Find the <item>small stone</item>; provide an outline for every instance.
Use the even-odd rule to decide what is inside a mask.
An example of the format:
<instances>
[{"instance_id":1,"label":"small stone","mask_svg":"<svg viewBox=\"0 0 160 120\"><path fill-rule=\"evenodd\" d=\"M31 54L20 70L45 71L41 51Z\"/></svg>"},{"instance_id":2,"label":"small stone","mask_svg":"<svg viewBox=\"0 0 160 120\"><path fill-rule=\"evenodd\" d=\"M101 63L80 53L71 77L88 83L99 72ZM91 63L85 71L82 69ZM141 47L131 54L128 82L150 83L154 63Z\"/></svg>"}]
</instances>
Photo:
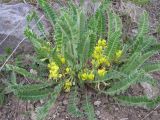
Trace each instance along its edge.
<instances>
[{"instance_id":1,"label":"small stone","mask_svg":"<svg viewBox=\"0 0 160 120\"><path fill-rule=\"evenodd\" d=\"M119 120L128 120L128 118L122 118Z\"/></svg>"},{"instance_id":2,"label":"small stone","mask_svg":"<svg viewBox=\"0 0 160 120\"><path fill-rule=\"evenodd\" d=\"M138 30L136 29L132 29L132 32L135 36L138 32Z\"/></svg>"},{"instance_id":3,"label":"small stone","mask_svg":"<svg viewBox=\"0 0 160 120\"><path fill-rule=\"evenodd\" d=\"M57 115L53 114L52 118L56 118L56 116Z\"/></svg>"},{"instance_id":4,"label":"small stone","mask_svg":"<svg viewBox=\"0 0 160 120\"><path fill-rule=\"evenodd\" d=\"M146 82L142 82L144 83L141 83L142 88L143 86L144 92L147 96L149 99L153 99L157 97L160 91L159 91L158 87L154 86L154 87L148 83Z\"/></svg>"},{"instance_id":5,"label":"small stone","mask_svg":"<svg viewBox=\"0 0 160 120\"><path fill-rule=\"evenodd\" d=\"M118 111L120 109L117 107L116 106L115 111Z\"/></svg>"},{"instance_id":6,"label":"small stone","mask_svg":"<svg viewBox=\"0 0 160 120\"><path fill-rule=\"evenodd\" d=\"M98 111L95 112L98 117L100 115L100 111L96 110Z\"/></svg>"},{"instance_id":7,"label":"small stone","mask_svg":"<svg viewBox=\"0 0 160 120\"><path fill-rule=\"evenodd\" d=\"M44 100L40 100L40 102L41 104L45 103Z\"/></svg>"},{"instance_id":8,"label":"small stone","mask_svg":"<svg viewBox=\"0 0 160 120\"><path fill-rule=\"evenodd\" d=\"M35 10L34 7L28 4L22 3L18 3L16 4L0 4L0 42L5 39L5 40L2 44L0 48L0 54L5 52L5 50L6 48L10 50L11 49L12 51L23 38L24 40L24 31L27 25L27 21L26 17L30 11ZM42 12L37 10L36 11L41 18L41 22L44 23L45 29L45 34L49 35L48 34L50 29L49 26L48 28L49 24L45 19L45 17L42 18L41 16L44 14L40 13ZM26 51L30 51L31 49L32 48L30 43L26 40L25 39L19 48L20 49ZM33 26L37 23L34 21L30 23L30 24L36 34L41 35L42 33L35 27Z\"/></svg>"},{"instance_id":9,"label":"small stone","mask_svg":"<svg viewBox=\"0 0 160 120\"><path fill-rule=\"evenodd\" d=\"M32 110L34 110L34 108L33 104L28 104L27 107L27 109L31 111Z\"/></svg>"},{"instance_id":10,"label":"small stone","mask_svg":"<svg viewBox=\"0 0 160 120\"><path fill-rule=\"evenodd\" d=\"M65 99L63 102L64 105L67 105L68 103L67 99L66 101Z\"/></svg>"},{"instance_id":11,"label":"small stone","mask_svg":"<svg viewBox=\"0 0 160 120\"><path fill-rule=\"evenodd\" d=\"M32 74L37 76L37 71L33 69L30 69L30 73L32 73Z\"/></svg>"},{"instance_id":12,"label":"small stone","mask_svg":"<svg viewBox=\"0 0 160 120\"><path fill-rule=\"evenodd\" d=\"M158 113L159 112L155 111L154 110L153 115L158 115Z\"/></svg>"},{"instance_id":13,"label":"small stone","mask_svg":"<svg viewBox=\"0 0 160 120\"><path fill-rule=\"evenodd\" d=\"M94 104L96 106L100 106L101 102L102 101L95 101Z\"/></svg>"},{"instance_id":14,"label":"small stone","mask_svg":"<svg viewBox=\"0 0 160 120\"><path fill-rule=\"evenodd\" d=\"M33 110L31 113L31 118L32 120L36 120L36 114Z\"/></svg>"}]
</instances>

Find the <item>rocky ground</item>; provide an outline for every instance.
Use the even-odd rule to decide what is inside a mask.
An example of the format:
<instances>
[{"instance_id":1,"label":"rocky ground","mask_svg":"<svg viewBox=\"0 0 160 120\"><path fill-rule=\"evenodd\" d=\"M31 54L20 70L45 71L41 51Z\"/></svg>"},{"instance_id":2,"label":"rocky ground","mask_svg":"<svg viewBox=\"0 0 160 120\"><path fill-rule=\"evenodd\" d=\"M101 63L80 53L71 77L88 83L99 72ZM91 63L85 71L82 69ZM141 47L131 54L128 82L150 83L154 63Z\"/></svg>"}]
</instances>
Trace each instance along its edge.
<instances>
[{"instance_id":1,"label":"rocky ground","mask_svg":"<svg viewBox=\"0 0 160 120\"><path fill-rule=\"evenodd\" d=\"M103 95L96 95L92 90L90 93L92 99L92 103L94 104L95 113L96 113L97 120L159 120L160 116L160 107L159 107L154 110L149 110L137 107L125 107L120 105L114 101L110 98ZM1 107L0 112L0 120L35 120L35 107L39 106L44 103L41 101L33 103L21 101L17 99L11 95L8 95L8 99L6 100L5 105ZM85 118L80 118L82 119L74 118L67 113L66 110L68 94L62 94L61 97L59 97L55 105L51 110L47 120L88 120Z\"/></svg>"},{"instance_id":2,"label":"rocky ground","mask_svg":"<svg viewBox=\"0 0 160 120\"><path fill-rule=\"evenodd\" d=\"M94 91L90 90L88 93L92 99L92 102L94 105L96 116L98 120L160 120L160 106L158 106L154 109L150 110L142 108L137 107L133 107L123 106L117 103L111 98L107 96L103 95L97 95ZM3 0L3 4L0 4L0 42L12 31L19 22L21 22L19 27L12 33L11 33L7 39L0 48L0 53L4 53L4 46L10 47L14 47L24 37L23 35L24 25L26 24L25 17L27 12L31 9L37 9L36 5L33 0L32 5L20 3L16 0L12 1L9 0L9 5L5 5ZM136 28L133 26L136 24L138 16L139 16L145 8L150 14L150 23L151 29L150 34L154 35L160 41L160 30L159 25L160 15L159 17L160 9L160 0L151 0L150 4L139 7L136 5L131 4L122 2L122 0L114 0L113 7L122 17L125 15L130 16L131 20L133 24L128 34L133 34L136 32ZM0 107L0 120L35 120L35 107L42 105L45 101L31 102L27 102L21 101L16 98L11 94L8 94L5 101L4 105ZM74 118L67 113L66 108L68 103L67 99L69 94L62 94L58 99L55 105L51 110L47 120L86 120L86 118L78 119L79 118ZM140 85L135 85L137 86L132 86L128 92L128 94L134 95L138 95L145 91ZM24 53L31 52L30 49L31 49L27 42L22 45L20 51ZM47 32L50 29L44 17L43 21L48 29ZM160 74L155 72L154 76L160 80ZM156 55L154 59L160 60L159 55ZM127 20L123 17L125 25ZM38 13L42 16L41 12ZM5 16L8 15L8 17Z\"/></svg>"}]
</instances>

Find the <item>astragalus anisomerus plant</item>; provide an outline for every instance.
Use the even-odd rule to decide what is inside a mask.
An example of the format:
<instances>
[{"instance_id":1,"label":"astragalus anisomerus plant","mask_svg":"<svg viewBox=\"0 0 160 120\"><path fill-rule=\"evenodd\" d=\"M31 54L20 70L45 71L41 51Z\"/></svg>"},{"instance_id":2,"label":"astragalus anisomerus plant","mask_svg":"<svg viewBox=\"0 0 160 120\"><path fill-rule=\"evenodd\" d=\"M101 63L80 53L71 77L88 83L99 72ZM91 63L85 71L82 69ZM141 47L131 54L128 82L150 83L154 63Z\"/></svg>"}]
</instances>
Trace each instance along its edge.
<instances>
[{"instance_id":1,"label":"astragalus anisomerus plant","mask_svg":"<svg viewBox=\"0 0 160 120\"><path fill-rule=\"evenodd\" d=\"M94 112L94 108L91 103L86 91L88 87L94 89L98 93L106 94L121 102L129 105L133 105L149 107L154 107L160 102L160 97L149 99L145 96L124 96L124 92L132 85L141 83L142 82L147 82L153 85L156 85L156 81L149 73L160 70L160 62L152 63L149 59L159 51L159 45L154 37L149 35L149 20L147 12L143 13L139 20L138 27L138 34L128 42L124 42L122 39L122 23L120 17L113 12L110 8L110 2L107 0L103 0L100 6L94 13L87 15L82 6L77 5L70 1L57 12L44 0L38 0L41 7L53 28L53 39L48 40L44 34L39 36L32 31L29 25L25 30L24 34L33 45L35 49L36 54L33 58L37 66L36 71L40 69L47 74L43 75L42 72L37 72L37 75L31 73L23 68L9 64L6 65L6 69L22 75L27 78L35 80L35 84L19 84L14 80L9 87L17 97L23 100L34 100L47 99L48 101L41 107L37 108L37 120L41 120L46 118L48 112L54 104L61 92L64 92L69 95L67 110L70 114L77 117L84 117L85 114L89 120L93 120L96 119ZM79 100L78 95L79 91L86 93L81 107L84 111L83 113L77 106ZM28 21L34 20L38 21L38 17L34 11L28 18ZM36 25L38 25L40 32L44 32L45 29L42 23Z\"/></svg>"}]
</instances>

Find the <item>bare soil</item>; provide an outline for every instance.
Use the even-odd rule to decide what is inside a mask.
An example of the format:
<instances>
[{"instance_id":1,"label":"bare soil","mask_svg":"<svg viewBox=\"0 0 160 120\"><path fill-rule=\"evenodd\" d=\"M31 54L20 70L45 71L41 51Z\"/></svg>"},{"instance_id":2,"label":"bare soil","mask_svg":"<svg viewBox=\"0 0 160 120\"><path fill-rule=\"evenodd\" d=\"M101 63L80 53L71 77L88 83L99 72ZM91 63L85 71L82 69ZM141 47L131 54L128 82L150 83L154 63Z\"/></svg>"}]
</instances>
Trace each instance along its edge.
<instances>
[{"instance_id":1,"label":"bare soil","mask_svg":"<svg viewBox=\"0 0 160 120\"><path fill-rule=\"evenodd\" d=\"M94 107L96 115L97 120L159 120L160 118L160 107L156 108L156 110L149 110L138 107L133 107L123 106L117 103L111 98L108 97L104 95L98 95L92 91L89 92L89 93L92 99L92 103L94 104ZM0 109L0 120L35 120L35 107L39 106L44 103L42 102L44 101L32 102L26 102L18 100L18 99L11 95L8 95L8 98L5 103ZM58 99L56 103L52 108L50 111L49 115L47 118L47 120L87 120L85 117L80 119L81 118L75 118L68 114L67 111L68 98L68 94L62 94Z\"/></svg>"}]
</instances>

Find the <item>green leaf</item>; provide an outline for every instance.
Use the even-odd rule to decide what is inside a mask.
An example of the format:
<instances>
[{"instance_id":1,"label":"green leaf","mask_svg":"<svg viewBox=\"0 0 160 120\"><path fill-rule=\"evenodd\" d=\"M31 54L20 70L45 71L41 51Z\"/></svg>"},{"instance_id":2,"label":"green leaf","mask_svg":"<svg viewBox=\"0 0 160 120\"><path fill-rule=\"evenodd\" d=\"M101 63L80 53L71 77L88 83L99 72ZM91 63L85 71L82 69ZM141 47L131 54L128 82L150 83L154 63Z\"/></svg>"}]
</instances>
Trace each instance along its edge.
<instances>
[{"instance_id":1,"label":"green leaf","mask_svg":"<svg viewBox=\"0 0 160 120\"><path fill-rule=\"evenodd\" d=\"M55 12L51 6L51 5L48 4L46 0L38 0L38 2L41 8L42 8L46 15L49 19L52 25L53 25L53 27L56 22L56 16L57 16Z\"/></svg>"},{"instance_id":2,"label":"green leaf","mask_svg":"<svg viewBox=\"0 0 160 120\"><path fill-rule=\"evenodd\" d=\"M89 49L90 47L89 52L89 56L91 56L93 54L94 48L96 44L97 40L97 38L96 34L92 33L91 32L89 38L90 36L90 44Z\"/></svg>"},{"instance_id":3,"label":"green leaf","mask_svg":"<svg viewBox=\"0 0 160 120\"><path fill-rule=\"evenodd\" d=\"M14 93L19 99L26 100L34 100L32 101L43 99L47 97L49 97L47 96L51 93L51 89L49 87L48 89L36 90L22 91L15 91Z\"/></svg>"},{"instance_id":4,"label":"green leaf","mask_svg":"<svg viewBox=\"0 0 160 120\"><path fill-rule=\"evenodd\" d=\"M13 89L20 92L31 92L37 90L37 91L42 89L45 88L52 86L51 82L50 84L48 83L40 83L38 84L34 84L20 85L13 85L11 86L12 88Z\"/></svg>"},{"instance_id":5,"label":"green leaf","mask_svg":"<svg viewBox=\"0 0 160 120\"><path fill-rule=\"evenodd\" d=\"M4 100L5 96L3 92L0 92L0 104L1 106L4 102Z\"/></svg>"},{"instance_id":6,"label":"green leaf","mask_svg":"<svg viewBox=\"0 0 160 120\"><path fill-rule=\"evenodd\" d=\"M82 117L83 115L79 109L78 110L77 104L78 100L77 96L78 96L77 88L75 87L73 87L70 93L70 95L68 101L67 111L73 116L76 117Z\"/></svg>"},{"instance_id":7,"label":"green leaf","mask_svg":"<svg viewBox=\"0 0 160 120\"><path fill-rule=\"evenodd\" d=\"M136 71L130 75L128 75L128 77L124 79L122 79L118 82L115 82L106 92L107 94L112 95L119 94L125 92L125 90L126 90L132 85L138 82L143 75L143 73L139 71Z\"/></svg>"},{"instance_id":8,"label":"green leaf","mask_svg":"<svg viewBox=\"0 0 160 120\"><path fill-rule=\"evenodd\" d=\"M160 97L158 97L154 99L152 99L152 100L147 98L147 96L118 96L114 98L118 99L117 100L124 104L126 104L132 106L138 106L152 108L156 107L160 102Z\"/></svg>"},{"instance_id":9,"label":"green leaf","mask_svg":"<svg viewBox=\"0 0 160 120\"><path fill-rule=\"evenodd\" d=\"M97 11L99 10L97 10L96 14L97 28L96 26L98 38L105 38L106 36L106 32L107 34L106 29L106 20L105 15L102 11L102 10Z\"/></svg>"},{"instance_id":10,"label":"green leaf","mask_svg":"<svg viewBox=\"0 0 160 120\"><path fill-rule=\"evenodd\" d=\"M134 53L129 59L127 63L128 64L125 64L123 68L125 69L122 71L128 74L137 69L142 65L151 57L155 54L157 53L154 51L150 51L148 52L144 53L146 54L141 55L141 53Z\"/></svg>"},{"instance_id":11,"label":"green leaf","mask_svg":"<svg viewBox=\"0 0 160 120\"><path fill-rule=\"evenodd\" d=\"M98 8L101 9L104 14L106 10L107 11L109 9L112 2L111 0L103 0L100 7Z\"/></svg>"},{"instance_id":12,"label":"green leaf","mask_svg":"<svg viewBox=\"0 0 160 120\"><path fill-rule=\"evenodd\" d=\"M91 41L90 43L89 34L86 39L85 41L84 39L84 43L83 46L81 50L82 51L81 58L82 59L80 59L83 64L87 61L85 60L88 60L90 53L89 54L90 50L90 46L93 47L90 45Z\"/></svg>"},{"instance_id":13,"label":"green leaf","mask_svg":"<svg viewBox=\"0 0 160 120\"><path fill-rule=\"evenodd\" d=\"M150 0L129 0L127 1L131 1L137 4L138 5L144 5L150 3Z\"/></svg>"},{"instance_id":14,"label":"green leaf","mask_svg":"<svg viewBox=\"0 0 160 120\"><path fill-rule=\"evenodd\" d=\"M141 68L142 69L146 72L148 73L158 71L160 71L160 63L148 63L144 64Z\"/></svg>"},{"instance_id":15,"label":"green leaf","mask_svg":"<svg viewBox=\"0 0 160 120\"><path fill-rule=\"evenodd\" d=\"M144 12L141 16L138 23L138 36L141 36L148 33L149 31L149 15L145 10Z\"/></svg>"},{"instance_id":16,"label":"green leaf","mask_svg":"<svg viewBox=\"0 0 160 120\"><path fill-rule=\"evenodd\" d=\"M114 17L113 13L109 10L107 11L108 19L108 39L110 39L111 34L115 31L114 26Z\"/></svg>"},{"instance_id":17,"label":"green leaf","mask_svg":"<svg viewBox=\"0 0 160 120\"><path fill-rule=\"evenodd\" d=\"M44 80L32 74L26 70L22 68L15 66L7 64L6 65L6 69L9 70L16 72L24 76L25 77L35 80Z\"/></svg>"},{"instance_id":18,"label":"green leaf","mask_svg":"<svg viewBox=\"0 0 160 120\"><path fill-rule=\"evenodd\" d=\"M115 28L115 31L122 31L122 22L120 17L113 12L114 17L114 21L115 25L114 24Z\"/></svg>"},{"instance_id":19,"label":"green leaf","mask_svg":"<svg viewBox=\"0 0 160 120\"><path fill-rule=\"evenodd\" d=\"M117 32L113 32L110 37L108 41L108 46L106 52L106 54L109 60L110 60L114 59L112 58L115 57L115 55L118 49L118 44L119 46L121 33L120 31L115 31Z\"/></svg>"},{"instance_id":20,"label":"green leaf","mask_svg":"<svg viewBox=\"0 0 160 120\"><path fill-rule=\"evenodd\" d=\"M141 79L142 80L139 80L141 83L146 82L152 85L152 86L156 86L158 83L159 82L155 79L149 74L145 74Z\"/></svg>"},{"instance_id":21,"label":"green leaf","mask_svg":"<svg viewBox=\"0 0 160 120\"><path fill-rule=\"evenodd\" d=\"M113 70L114 71L108 71L104 77L102 77L104 78L99 80L93 81L90 82L93 83L97 83L102 82L106 82L110 80L116 80L116 79L120 80L120 79L125 77L128 76L124 74L124 73Z\"/></svg>"},{"instance_id":22,"label":"green leaf","mask_svg":"<svg viewBox=\"0 0 160 120\"><path fill-rule=\"evenodd\" d=\"M138 34L132 46L132 50L134 51L138 48L140 47L138 46L141 46L143 39L143 38L149 31L149 16L147 12L146 11L142 14L144 15L141 15L141 16L138 23Z\"/></svg>"},{"instance_id":23,"label":"green leaf","mask_svg":"<svg viewBox=\"0 0 160 120\"><path fill-rule=\"evenodd\" d=\"M152 51L150 50L157 51L159 52L160 50L160 44L159 43L155 43L151 45L150 48L149 48L145 51L150 51L148 50Z\"/></svg>"},{"instance_id":24,"label":"green leaf","mask_svg":"<svg viewBox=\"0 0 160 120\"><path fill-rule=\"evenodd\" d=\"M41 38L29 28L27 27L24 32L24 34L32 44L37 54L41 59L44 58L48 58L51 53L50 54L51 46L46 42L48 41L45 41Z\"/></svg>"},{"instance_id":25,"label":"green leaf","mask_svg":"<svg viewBox=\"0 0 160 120\"><path fill-rule=\"evenodd\" d=\"M39 37L38 39L38 37L32 30L27 27L24 32L24 34L33 45L35 48L36 49L38 49L42 47L41 43L39 42L41 41Z\"/></svg>"},{"instance_id":26,"label":"green leaf","mask_svg":"<svg viewBox=\"0 0 160 120\"><path fill-rule=\"evenodd\" d=\"M33 19L35 20L37 27L40 32L44 34L45 32L44 27L42 22L38 20L40 19L39 16L38 16L36 11L33 11Z\"/></svg>"},{"instance_id":27,"label":"green leaf","mask_svg":"<svg viewBox=\"0 0 160 120\"><path fill-rule=\"evenodd\" d=\"M36 25L38 29L41 33L44 33L44 27L42 22L38 20L40 19L38 15L37 16L37 12L33 10L34 11L31 11L29 15L28 15L26 19L27 19L28 24L28 26L33 19L36 23Z\"/></svg>"},{"instance_id":28,"label":"green leaf","mask_svg":"<svg viewBox=\"0 0 160 120\"><path fill-rule=\"evenodd\" d=\"M92 104L91 105L90 100L86 94L86 99L84 104L83 105L83 111L84 109L86 116L87 114L87 119L90 120L96 120L96 116L94 112L94 108Z\"/></svg>"},{"instance_id":29,"label":"green leaf","mask_svg":"<svg viewBox=\"0 0 160 120\"><path fill-rule=\"evenodd\" d=\"M63 43L65 38L64 37L63 32L62 34L61 29L59 25L57 24L55 24L54 38L55 38L56 47L61 50L62 48Z\"/></svg>"},{"instance_id":30,"label":"green leaf","mask_svg":"<svg viewBox=\"0 0 160 120\"><path fill-rule=\"evenodd\" d=\"M13 71L11 74L11 83L14 85L18 84L17 83L16 79L17 81L16 77L16 73Z\"/></svg>"},{"instance_id":31,"label":"green leaf","mask_svg":"<svg viewBox=\"0 0 160 120\"><path fill-rule=\"evenodd\" d=\"M152 100L150 100L146 97L148 96L118 96L114 98L118 99L117 100L124 104L126 104L130 106L136 106L147 107L148 105L148 104L152 103Z\"/></svg>"},{"instance_id":32,"label":"green leaf","mask_svg":"<svg viewBox=\"0 0 160 120\"><path fill-rule=\"evenodd\" d=\"M49 110L52 108L56 101L56 100L58 97L62 89L63 84L62 83L58 85L53 89L55 90L51 93L51 97L50 100L41 107L38 107L36 110L37 115L36 116L37 118L35 119L40 120L44 120L48 114Z\"/></svg>"},{"instance_id":33,"label":"green leaf","mask_svg":"<svg viewBox=\"0 0 160 120\"><path fill-rule=\"evenodd\" d=\"M143 44L140 45L142 46L138 45L140 46L138 50L142 51L143 52L149 51L148 50L148 48L150 52L151 51L153 50L149 49L153 44L156 44L156 39L152 36L147 36L143 37L144 41L143 39Z\"/></svg>"}]
</instances>

